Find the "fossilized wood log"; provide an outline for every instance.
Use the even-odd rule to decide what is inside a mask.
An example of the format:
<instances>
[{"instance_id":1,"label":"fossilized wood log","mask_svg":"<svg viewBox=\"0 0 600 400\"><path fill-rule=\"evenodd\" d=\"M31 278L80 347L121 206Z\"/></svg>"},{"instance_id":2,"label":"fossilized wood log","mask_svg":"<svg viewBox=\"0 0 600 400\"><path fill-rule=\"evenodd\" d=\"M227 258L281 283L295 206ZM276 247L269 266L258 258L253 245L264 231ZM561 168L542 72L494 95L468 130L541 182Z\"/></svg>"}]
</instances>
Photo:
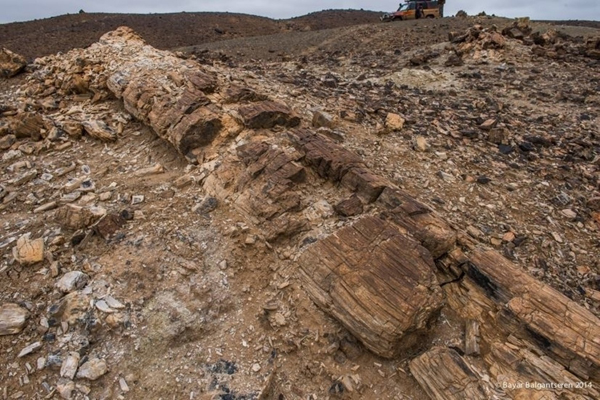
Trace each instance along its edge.
<instances>
[{"instance_id":1,"label":"fossilized wood log","mask_svg":"<svg viewBox=\"0 0 600 400\"><path fill-rule=\"evenodd\" d=\"M359 156L347 150L334 142L326 136L304 129L297 129L289 132L290 137L299 149L305 153L305 161L314 168L320 176L342 184L354 191L367 202L375 202L386 186L391 185L386 180L370 171Z\"/></svg>"},{"instance_id":2,"label":"fossilized wood log","mask_svg":"<svg viewBox=\"0 0 600 400\"><path fill-rule=\"evenodd\" d=\"M294 127L300 124L300 117L293 115L291 109L286 105L278 102L268 101L262 101L239 107L238 111L244 122L247 127L253 129L266 129L271 128L277 125L288 127Z\"/></svg>"},{"instance_id":3,"label":"fossilized wood log","mask_svg":"<svg viewBox=\"0 0 600 400\"><path fill-rule=\"evenodd\" d=\"M435 347L411 361L409 365L411 372L422 388L434 400L470 400L506 399L510 397L504 396L491 385L480 379L469 363L454 350L443 347Z\"/></svg>"},{"instance_id":4,"label":"fossilized wood log","mask_svg":"<svg viewBox=\"0 0 600 400\"><path fill-rule=\"evenodd\" d=\"M429 250L436 259L449 251L455 246L457 233L443 220L432 212L430 208L420 203L399 189L388 187L383 190L378 200L387 210L393 222L407 230L414 237L421 242L422 245Z\"/></svg>"},{"instance_id":5,"label":"fossilized wood log","mask_svg":"<svg viewBox=\"0 0 600 400\"><path fill-rule=\"evenodd\" d=\"M600 379L600 320L587 310L552 288L538 281L518 268L504 257L493 251L476 251L470 258L470 263L466 263L468 276L485 290L486 294L502 306L500 326L519 336L518 328L523 327L542 349L575 374L584 379L592 378L596 380Z\"/></svg>"},{"instance_id":6,"label":"fossilized wood log","mask_svg":"<svg viewBox=\"0 0 600 400\"><path fill-rule=\"evenodd\" d=\"M558 389L566 399L600 399L600 393L594 386L592 382L584 382L578 377L568 371L561 365L546 355L540 355L530 349L533 345L525 343L514 337L509 337L509 342L504 343L500 342L492 343L490 351L485 357L492 375L502 377L503 381L497 383L499 387L503 387L506 392L514 398L529 399L535 391L543 395L542 399L549 399L560 398L553 393ZM520 386L518 382L522 384L526 382L542 385L535 389ZM555 388L551 385L562 385L562 388L558 387Z\"/></svg>"},{"instance_id":7,"label":"fossilized wood log","mask_svg":"<svg viewBox=\"0 0 600 400\"><path fill-rule=\"evenodd\" d=\"M414 240L402 233L397 227L378 217L365 217L351 226L342 229L308 248L298 260L305 288L314 301L324 310L336 318L368 348L382 357L393 357L403 350L415 346L427 333L427 323L436 316L444 301L441 289L433 273L434 267L430 253Z\"/></svg>"},{"instance_id":8,"label":"fossilized wood log","mask_svg":"<svg viewBox=\"0 0 600 400\"><path fill-rule=\"evenodd\" d=\"M223 112L221 108L211 103L205 94L214 92L218 86L216 77L201 70L199 65L189 61L180 59L168 52L158 50L148 45L129 28L123 27L104 35L96 45L95 51L101 54L104 61L109 64L110 71L106 83L107 88L118 98L122 99L126 110L136 118L152 128L159 136L173 144L181 154L187 155L193 150L211 143L221 130Z\"/></svg>"},{"instance_id":9,"label":"fossilized wood log","mask_svg":"<svg viewBox=\"0 0 600 400\"><path fill-rule=\"evenodd\" d=\"M237 148L238 156L247 168L237 177L236 188L240 194L234 203L239 210L248 215L269 220L287 212L299 209L300 205L300 193L294 188L298 184L304 182L306 175L306 169L297 161L302 158L302 154L295 152L287 152L263 142L250 142ZM281 218L277 223L267 224L267 237L272 241L281 237L286 237L305 229L305 221L299 216L296 221L287 221Z\"/></svg>"}]
</instances>

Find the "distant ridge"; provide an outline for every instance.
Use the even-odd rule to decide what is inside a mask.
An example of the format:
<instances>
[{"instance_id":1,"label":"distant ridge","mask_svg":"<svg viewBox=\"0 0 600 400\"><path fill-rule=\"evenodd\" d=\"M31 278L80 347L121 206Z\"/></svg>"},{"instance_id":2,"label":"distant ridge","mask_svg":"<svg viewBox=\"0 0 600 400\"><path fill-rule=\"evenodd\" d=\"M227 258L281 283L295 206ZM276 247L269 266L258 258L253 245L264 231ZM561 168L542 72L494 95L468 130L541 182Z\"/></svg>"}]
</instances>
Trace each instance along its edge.
<instances>
[{"instance_id":1,"label":"distant ridge","mask_svg":"<svg viewBox=\"0 0 600 400\"><path fill-rule=\"evenodd\" d=\"M59 52L65 52L73 48L88 46L97 41L100 36L120 26L129 26L144 37L149 44L161 49L167 49L194 45L236 38L267 35L289 31L319 30L374 22L378 20L381 12L354 10L326 10L288 19L280 20L245 14L212 12L153 14L122 14L92 13L70 14L31 21L0 24L0 47L5 47L30 59Z\"/></svg>"}]
</instances>

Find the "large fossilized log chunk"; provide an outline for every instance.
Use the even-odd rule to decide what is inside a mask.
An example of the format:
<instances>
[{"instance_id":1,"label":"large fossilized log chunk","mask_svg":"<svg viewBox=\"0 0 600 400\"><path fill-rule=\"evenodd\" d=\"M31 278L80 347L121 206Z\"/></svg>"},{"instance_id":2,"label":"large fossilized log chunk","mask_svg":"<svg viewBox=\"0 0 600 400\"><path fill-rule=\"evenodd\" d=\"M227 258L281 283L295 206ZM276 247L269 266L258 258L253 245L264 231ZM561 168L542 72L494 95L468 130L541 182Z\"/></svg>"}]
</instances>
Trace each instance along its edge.
<instances>
[{"instance_id":1,"label":"large fossilized log chunk","mask_svg":"<svg viewBox=\"0 0 600 400\"><path fill-rule=\"evenodd\" d=\"M477 251L471 256L467 274L486 291L487 295L503 306L504 325L508 330L523 327L537 340L542 348L551 353L552 357L578 376L585 379L592 377L596 379L600 378L600 321L592 313L552 288L538 281L518 268L509 261L494 251Z\"/></svg>"},{"instance_id":2,"label":"large fossilized log chunk","mask_svg":"<svg viewBox=\"0 0 600 400\"><path fill-rule=\"evenodd\" d=\"M500 399L506 398L494 392L492 387L481 380L465 360L454 350L442 347L435 347L414 359L409 364L411 373L431 399L440 400L486 400L492 398Z\"/></svg>"},{"instance_id":3,"label":"large fossilized log chunk","mask_svg":"<svg viewBox=\"0 0 600 400\"><path fill-rule=\"evenodd\" d=\"M393 357L403 350L414 346L427 332L428 323L442 306L444 301L441 289L433 273L435 267L431 255L419 243L402 233L397 227L378 217L366 217L308 248L302 255L299 261L305 289L319 306L336 318L368 348L382 357Z\"/></svg>"},{"instance_id":4,"label":"large fossilized log chunk","mask_svg":"<svg viewBox=\"0 0 600 400\"><path fill-rule=\"evenodd\" d=\"M158 50L148 45L129 28L121 27L116 30L105 34L96 46L102 51L111 71L108 76L107 87L118 98L122 98L126 110L139 120L150 126L162 138L172 143L179 152L186 155L192 150L211 143L222 128L222 109L213 103L205 96L215 91L218 85L216 77L201 70L199 65L189 61L180 59L168 52Z\"/></svg>"}]
</instances>

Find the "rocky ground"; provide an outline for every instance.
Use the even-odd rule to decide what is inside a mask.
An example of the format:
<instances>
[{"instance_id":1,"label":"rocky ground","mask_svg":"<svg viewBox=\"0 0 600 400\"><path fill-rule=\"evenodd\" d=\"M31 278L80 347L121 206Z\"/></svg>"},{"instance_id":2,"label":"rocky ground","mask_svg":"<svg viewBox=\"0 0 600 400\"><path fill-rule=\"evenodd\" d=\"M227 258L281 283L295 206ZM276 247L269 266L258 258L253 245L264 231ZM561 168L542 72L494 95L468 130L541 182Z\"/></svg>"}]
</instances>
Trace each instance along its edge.
<instances>
[{"instance_id":1,"label":"rocky ground","mask_svg":"<svg viewBox=\"0 0 600 400\"><path fill-rule=\"evenodd\" d=\"M599 129L600 33L592 27L567 27L483 17L361 25L320 31L282 33L267 26L252 30L269 36L204 44L176 42L177 57L142 46L130 33L109 37L89 48L40 59L23 74L0 81L1 223L0 359L6 366L0 377L3 398L308 399L597 398L600 381L597 319L600 315L600 133ZM518 382L564 384L561 388L518 388ZM113 44L125 43L125 51L114 52Z\"/></svg>"}]
</instances>

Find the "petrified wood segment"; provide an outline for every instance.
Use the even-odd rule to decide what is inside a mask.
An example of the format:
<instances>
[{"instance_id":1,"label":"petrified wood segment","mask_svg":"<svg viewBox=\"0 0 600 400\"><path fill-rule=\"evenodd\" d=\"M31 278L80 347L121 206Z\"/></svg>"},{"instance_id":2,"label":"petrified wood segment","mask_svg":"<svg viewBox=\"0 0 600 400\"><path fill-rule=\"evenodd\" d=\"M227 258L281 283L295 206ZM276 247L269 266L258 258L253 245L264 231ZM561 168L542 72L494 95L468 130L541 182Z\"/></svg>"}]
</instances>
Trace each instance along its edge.
<instances>
[{"instance_id":1,"label":"petrified wood segment","mask_svg":"<svg viewBox=\"0 0 600 400\"><path fill-rule=\"evenodd\" d=\"M496 342L491 345L490 353L485 358L491 373L503 379L497 382L499 387L503 387L506 393L517 399L530 399L534 389L524 387L523 383L527 382L541 385L534 390L542 395L540 399L554 399L559 397L553 394L554 389L561 391L565 399L600 399L600 394L591 381L586 383L549 357L544 355L539 355L537 351L531 349L531 345L520 341L514 337L510 337L507 343Z\"/></svg>"},{"instance_id":2,"label":"petrified wood segment","mask_svg":"<svg viewBox=\"0 0 600 400\"><path fill-rule=\"evenodd\" d=\"M108 77L106 84L109 90L118 98L122 98L126 110L136 118L152 128L159 136L173 144L178 151L185 155L196 148L204 146L212 142L223 126L221 119L224 112L217 105L211 105L206 95L215 91L218 85L216 77L201 70L199 65L176 57L170 53L157 50L148 45L129 28L122 27L103 36L98 44L108 54L116 52L118 56L113 58L111 68L112 72Z\"/></svg>"},{"instance_id":3,"label":"petrified wood segment","mask_svg":"<svg viewBox=\"0 0 600 400\"><path fill-rule=\"evenodd\" d=\"M507 330L516 329L509 324L514 321L518 321L546 351L550 352L551 356L581 378L586 379L593 377L598 378L600 365L600 320L590 312L552 288L538 281L518 268L509 261L494 251L476 251L471 257L467 269L468 276L484 289L487 295L503 306L505 326Z\"/></svg>"},{"instance_id":4,"label":"petrified wood segment","mask_svg":"<svg viewBox=\"0 0 600 400\"><path fill-rule=\"evenodd\" d=\"M305 129L290 130L290 137L305 154L305 161L314 168L321 177L329 179L336 182L340 181L343 177L351 168L358 167L364 167L364 163L360 157L337 144L327 137Z\"/></svg>"},{"instance_id":5,"label":"petrified wood segment","mask_svg":"<svg viewBox=\"0 0 600 400\"><path fill-rule=\"evenodd\" d=\"M291 109L286 105L278 102L268 101L263 101L243 106L238 109L238 111L244 122L247 127L253 129L267 129L276 126L294 127L300 124L300 118L292 113Z\"/></svg>"},{"instance_id":6,"label":"petrified wood segment","mask_svg":"<svg viewBox=\"0 0 600 400\"><path fill-rule=\"evenodd\" d=\"M393 222L407 230L414 237L421 242L422 245L429 250L436 259L451 250L454 246L456 242L456 233L446 222L436 215L426 206L418 202L407 194L400 190L395 188L388 187L383 190L378 200L388 210Z\"/></svg>"},{"instance_id":7,"label":"petrified wood segment","mask_svg":"<svg viewBox=\"0 0 600 400\"><path fill-rule=\"evenodd\" d=\"M508 398L498 393L494 393L493 388L482 381L465 360L454 350L443 347L435 347L410 362L410 371L423 389L431 399L440 400L487 400L491 398L499 399Z\"/></svg>"},{"instance_id":8,"label":"petrified wood segment","mask_svg":"<svg viewBox=\"0 0 600 400\"><path fill-rule=\"evenodd\" d=\"M305 289L318 305L337 319L372 351L383 357L395 357L401 350L414 346L427 332L427 324L437 313L444 301L441 289L433 273L435 267L428 251L393 225L377 217L366 217L308 248L301 256L299 262Z\"/></svg>"},{"instance_id":9,"label":"petrified wood segment","mask_svg":"<svg viewBox=\"0 0 600 400\"><path fill-rule=\"evenodd\" d=\"M266 100L266 96L258 94L253 90L249 88L236 85L232 85L225 89L223 95L225 103L231 103L252 102Z\"/></svg>"},{"instance_id":10,"label":"petrified wood segment","mask_svg":"<svg viewBox=\"0 0 600 400\"><path fill-rule=\"evenodd\" d=\"M334 142L326 136L303 129L297 129L289 132L289 136L304 153L306 162L314 168L320 176L342 184L354 191L367 202L374 202L389 184L386 180L370 171L359 156L347 150Z\"/></svg>"}]
</instances>

